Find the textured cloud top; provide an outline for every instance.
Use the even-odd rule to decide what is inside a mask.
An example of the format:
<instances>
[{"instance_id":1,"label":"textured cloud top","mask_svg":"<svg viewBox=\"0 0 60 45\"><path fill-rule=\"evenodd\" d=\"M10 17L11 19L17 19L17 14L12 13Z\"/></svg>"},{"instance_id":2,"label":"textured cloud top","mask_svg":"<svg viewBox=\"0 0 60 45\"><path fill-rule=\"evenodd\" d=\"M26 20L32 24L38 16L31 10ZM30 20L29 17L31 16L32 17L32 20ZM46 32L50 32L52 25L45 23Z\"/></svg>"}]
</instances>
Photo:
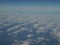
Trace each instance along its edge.
<instances>
[{"instance_id":1,"label":"textured cloud top","mask_svg":"<svg viewBox=\"0 0 60 45\"><path fill-rule=\"evenodd\" d=\"M60 24L60 17L59 19L60 15L56 16L55 14L54 16L48 15L34 15L30 14L32 15L8 15L0 16L3 18L0 18L0 44L2 45L6 45L4 44L9 45L41 45L39 44L44 45L60 45L60 27L59 22Z\"/></svg>"}]
</instances>

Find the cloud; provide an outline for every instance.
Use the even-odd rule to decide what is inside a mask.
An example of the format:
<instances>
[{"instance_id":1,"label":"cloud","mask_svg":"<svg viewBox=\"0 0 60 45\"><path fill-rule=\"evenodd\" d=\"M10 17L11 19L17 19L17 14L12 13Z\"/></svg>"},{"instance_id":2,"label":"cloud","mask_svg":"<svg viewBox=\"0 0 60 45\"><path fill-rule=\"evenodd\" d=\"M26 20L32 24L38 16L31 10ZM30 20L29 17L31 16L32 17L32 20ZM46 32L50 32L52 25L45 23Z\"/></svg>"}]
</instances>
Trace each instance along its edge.
<instances>
[{"instance_id":1,"label":"cloud","mask_svg":"<svg viewBox=\"0 0 60 45\"><path fill-rule=\"evenodd\" d=\"M43 37L37 37L37 38L39 41L40 42L46 39Z\"/></svg>"},{"instance_id":2,"label":"cloud","mask_svg":"<svg viewBox=\"0 0 60 45\"><path fill-rule=\"evenodd\" d=\"M27 37L27 38L31 38L33 35L32 34L28 34Z\"/></svg>"},{"instance_id":3,"label":"cloud","mask_svg":"<svg viewBox=\"0 0 60 45\"><path fill-rule=\"evenodd\" d=\"M24 40L22 45L29 45L29 42L25 41Z\"/></svg>"},{"instance_id":4,"label":"cloud","mask_svg":"<svg viewBox=\"0 0 60 45\"><path fill-rule=\"evenodd\" d=\"M60 30L59 32L55 31L54 34L59 43L60 43Z\"/></svg>"}]
</instances>

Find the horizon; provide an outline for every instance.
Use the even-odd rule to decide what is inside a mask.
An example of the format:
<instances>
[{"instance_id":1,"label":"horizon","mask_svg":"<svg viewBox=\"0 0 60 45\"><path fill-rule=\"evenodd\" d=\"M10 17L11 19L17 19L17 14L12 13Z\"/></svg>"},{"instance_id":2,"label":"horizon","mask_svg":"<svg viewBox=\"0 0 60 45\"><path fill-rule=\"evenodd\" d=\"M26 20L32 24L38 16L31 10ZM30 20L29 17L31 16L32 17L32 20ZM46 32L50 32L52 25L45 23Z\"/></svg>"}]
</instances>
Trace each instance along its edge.
<instances>
[{"instance_id":1,"label":"horizon","mask_svg":"<svg viewBox=\"0 0 60 45\"><path fill-rule=\"evenodd\" d=\"M22 13L20 12L27 13L41 13L44 14L42 13L46 14L44 13L49 14L55 14L59 15L60 13L59 14L60 10L60 2L59 4L60 1L56 0L0 0L0 14L2 11L2 13L6 12L10 12L13 13L11 12L15 13L13 12L18 13Z\"/></svg>"}]
</instances>

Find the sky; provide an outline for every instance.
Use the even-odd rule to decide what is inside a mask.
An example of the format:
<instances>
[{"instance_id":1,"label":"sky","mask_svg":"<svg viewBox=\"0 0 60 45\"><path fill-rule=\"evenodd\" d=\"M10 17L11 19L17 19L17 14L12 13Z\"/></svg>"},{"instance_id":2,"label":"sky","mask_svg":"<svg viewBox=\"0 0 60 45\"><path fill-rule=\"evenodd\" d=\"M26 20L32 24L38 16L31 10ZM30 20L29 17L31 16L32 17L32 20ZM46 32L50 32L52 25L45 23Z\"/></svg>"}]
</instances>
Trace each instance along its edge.
<instances>
[{"instance_id":1,"label":"sky","mask_svg":"<svg viewBox=\"0 0 60 45\"><path fill-rule=\"evenodd\" d=\"M59 11L60 13L60 2L59 4L60 0L0 0L0 13L4 13L8 12L13 13L11 12L16 13L21 13L19 12L29 13L37 13L42 14L40 13L45 14L60 14Z\"/></svg>"}]
</instances>

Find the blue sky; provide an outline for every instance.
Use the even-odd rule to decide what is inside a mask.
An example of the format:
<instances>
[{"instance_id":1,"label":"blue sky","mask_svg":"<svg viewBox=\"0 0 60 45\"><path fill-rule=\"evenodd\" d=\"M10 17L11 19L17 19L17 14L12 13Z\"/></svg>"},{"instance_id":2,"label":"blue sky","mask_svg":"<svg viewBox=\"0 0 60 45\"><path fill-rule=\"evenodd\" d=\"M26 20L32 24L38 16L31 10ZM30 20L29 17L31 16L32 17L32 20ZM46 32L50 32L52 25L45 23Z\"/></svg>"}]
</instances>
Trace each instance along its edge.
<instances>
[{"instance_id":1,"label":"blue sky","mask_svg":"<svg viewBox=\"0 0 60 45\"><path fill-rule=\"evenodd\" d=\"M41 5L60 5L60 0L0 0L0 5L3 4L10 4L14 5L19 4L17 5L21 4L19 5L26 4L33 4L38 5L36 4Z\"/></svg>"},{"instance_id":2,"label":"blue sky","mask_svg":"<svg viewBox=\"0 0 60 45\"><path fill-rule=\"evenodd\" d=\"M59 11L60 13L60 2L59 4L60 0L0 0L0 13L3 12L1 13L5 12L3 13L8 12L15 12L15 13L19 12L20 14L20 12L31 13L43 13L56 14L60 14Z\"/></svg>"}]
</instances>

